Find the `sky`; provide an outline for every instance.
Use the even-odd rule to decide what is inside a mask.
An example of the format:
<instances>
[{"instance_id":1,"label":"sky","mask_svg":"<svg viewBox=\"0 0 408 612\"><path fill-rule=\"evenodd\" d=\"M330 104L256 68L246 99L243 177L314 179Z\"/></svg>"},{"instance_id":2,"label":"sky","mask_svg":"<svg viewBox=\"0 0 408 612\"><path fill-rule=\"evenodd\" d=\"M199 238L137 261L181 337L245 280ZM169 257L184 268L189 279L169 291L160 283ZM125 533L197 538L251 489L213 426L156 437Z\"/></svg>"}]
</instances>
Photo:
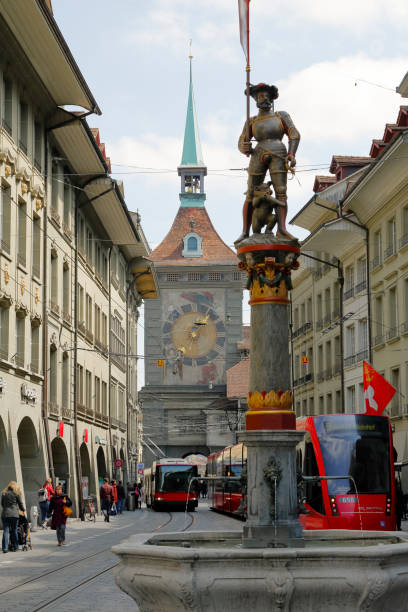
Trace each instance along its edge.
<instances>
[{"instance_id":1,"label":"sky","mask_svg":"<svg viewBox=\"0 0 408 612\"><path fill-rule=\"evenodd\" d=\"M209 170L205 185L207 196L206 207L216 229L225 242L231 246L241 231L241 213L246 183L247 158L237 151L237 141L245 119L245 60L239 41L237 0L53 0L54 16L103 114L89 117L88 124L99 129L112 163L112 176L123 181L128 209L140 211L144 232L152 248L158 245L167 233L178 210L180 185L177 168L181 160L188 91L190 40L193 58L193 76L196 106L204 160ZM408 70L408 39L406 35L408 4L407 0L344 0L338 2L295 0L250 0L251 83L267 82L280 88L275 109L288 111L301 134L295 178L288 183L289 220L309 200L316 174L327 174L332 155L368 155L372 138L382 138L385 123L395 122L400 104L408 103L395 90ZM292 226L290 232L304 239L305 231ZM251 101L251 114L256 114L255 104Z\"/></svg>"}]
</instances>

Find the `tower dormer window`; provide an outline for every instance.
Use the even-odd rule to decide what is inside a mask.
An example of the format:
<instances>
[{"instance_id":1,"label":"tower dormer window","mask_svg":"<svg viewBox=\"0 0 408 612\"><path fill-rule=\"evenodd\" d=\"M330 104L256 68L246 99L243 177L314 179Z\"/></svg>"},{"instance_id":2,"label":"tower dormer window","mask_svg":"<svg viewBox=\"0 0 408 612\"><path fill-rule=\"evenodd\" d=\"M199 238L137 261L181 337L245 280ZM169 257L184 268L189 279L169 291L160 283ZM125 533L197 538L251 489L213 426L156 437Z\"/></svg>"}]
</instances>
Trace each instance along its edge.
<instances>
[{"instance_id":1,"label":"tower dormer window","mask_svg":"<svg viewBox=\"0 0 408 612\"><path fill-rule=\"evenodd\" d=\"M187 247L188 251L197 251L198 249L198 241L196 237L195 236L191 236L190 238L189 236L187 243Z\"/></svg>"},{"instance_id":2,"label":"tower dormer window","mask_svg":"<svg viewBox=\"0 0 408 612\"><path fill-rule=\"evenodd\" d=\"M190 232L190 233L186 235L183 239L183 243L184 247L182 253L182 257L201 257L203 253L202 252L202 238L198 234L194 232Z\"/></svg>"}]
</instances>

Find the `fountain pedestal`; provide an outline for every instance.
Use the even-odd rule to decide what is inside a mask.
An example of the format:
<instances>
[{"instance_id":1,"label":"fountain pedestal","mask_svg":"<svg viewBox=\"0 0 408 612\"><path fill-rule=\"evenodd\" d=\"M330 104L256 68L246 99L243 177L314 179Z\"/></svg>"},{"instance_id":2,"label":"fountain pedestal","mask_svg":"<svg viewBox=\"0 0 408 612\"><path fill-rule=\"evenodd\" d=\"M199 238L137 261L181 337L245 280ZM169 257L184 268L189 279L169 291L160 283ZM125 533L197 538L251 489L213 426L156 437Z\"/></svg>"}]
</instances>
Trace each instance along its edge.
<instances>
[{"instance_id":1,"label":"fountain pedestal","mask_svg":"<svg viewBox=\"0 0 408 612\"><path fill-rule=\"evenodd\" d=\"M301 526L297 517L296 446L303 438L304 433L292 430L270 431L255 430L238 433L239 441L247 445L247 478L251 486L247 493L247 519L243 531L243 546L247 548L280 547L302 547L304 543Z\"/></svg>"}]
</instances>

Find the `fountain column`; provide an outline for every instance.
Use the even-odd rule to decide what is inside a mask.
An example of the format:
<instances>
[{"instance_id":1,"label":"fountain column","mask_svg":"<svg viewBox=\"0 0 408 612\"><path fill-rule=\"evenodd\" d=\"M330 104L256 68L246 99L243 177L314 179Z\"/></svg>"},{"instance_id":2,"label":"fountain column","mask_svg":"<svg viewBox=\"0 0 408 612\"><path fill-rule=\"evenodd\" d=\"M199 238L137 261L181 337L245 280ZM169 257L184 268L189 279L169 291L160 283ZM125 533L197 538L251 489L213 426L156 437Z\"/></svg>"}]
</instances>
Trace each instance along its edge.
<instances>
[{"instance_id":1,"label":"fountain column","mask_svg":"<svg viewBox=\"0 0 408 612\"><path fill-rule=\"evenodd\" d=\"M246 414L246 431L239 434L239 440L247 446L247 508L248 516L243 535L243 545L250 548L303 546L302 529L297 517L296 445L303 439L303 432L296 432L296 418L292 406L292 393L290 389L289 328L289 303L288 292L291 288L291 271L298 267L297 259L300 253L298 241L285 238L278 238L270 234L255 234L236 244L240 268L248 272L248 287L250 291L251 322L250 375L248 399L249 410Z\"/></svg>"}]
</instances>

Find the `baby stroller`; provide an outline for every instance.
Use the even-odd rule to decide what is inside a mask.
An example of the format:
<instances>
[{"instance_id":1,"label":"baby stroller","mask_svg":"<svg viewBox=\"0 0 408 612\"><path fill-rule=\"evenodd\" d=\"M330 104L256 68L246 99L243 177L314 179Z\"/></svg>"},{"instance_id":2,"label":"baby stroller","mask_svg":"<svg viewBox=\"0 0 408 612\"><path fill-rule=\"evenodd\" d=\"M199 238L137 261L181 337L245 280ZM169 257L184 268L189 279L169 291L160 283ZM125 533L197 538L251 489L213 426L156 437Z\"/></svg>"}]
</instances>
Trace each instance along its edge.
<instances>
[{"instance_id":1,"label":"baby stroller","mask_svg":"<svg viewBox=\"0 0 408 612\"><path fill-rule=\"evenodd\" d=\"M20 514L18 524L17 531L18 539L18 543L21 547L23 551L27 551L28 549L32 550L31 536L29 527L29 523L26 516L24 514Z\"/></svg>"}]
</instances>

